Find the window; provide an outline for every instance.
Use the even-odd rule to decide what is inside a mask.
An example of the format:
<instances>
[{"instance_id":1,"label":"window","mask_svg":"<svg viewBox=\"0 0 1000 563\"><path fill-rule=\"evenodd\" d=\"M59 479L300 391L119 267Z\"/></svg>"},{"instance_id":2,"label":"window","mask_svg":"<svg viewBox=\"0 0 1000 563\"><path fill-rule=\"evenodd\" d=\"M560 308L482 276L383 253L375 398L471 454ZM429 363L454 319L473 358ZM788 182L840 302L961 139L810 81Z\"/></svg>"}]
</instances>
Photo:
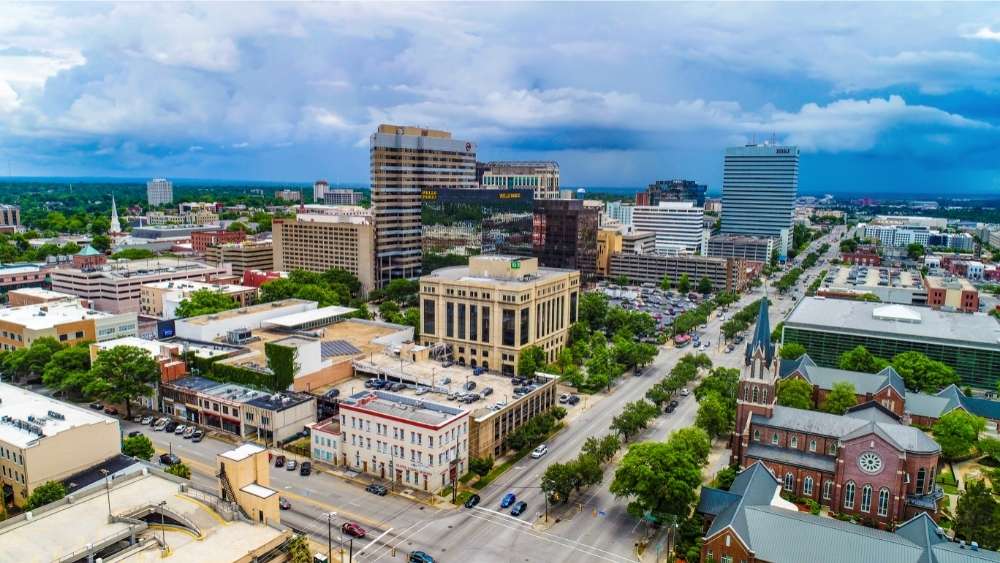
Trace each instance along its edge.
<instances>
[{"instance_id":1,"label":"window","mask_svg":"<svg viewBox=\"0 0 1000 563\"><path fill-rule=\"evenodd\" d=\"M810 440L809 445L809 451L812 452L816 452L817 444L816 440L812 439L814 440Z\"/></svg>"},{"instance_id":2,"label":"window","mask_svg":"<svg viewBox=\"0 0 1000 563\"><path fill-rule=\"evenodd\" d=\"M822 495L824 500L830 500L832 493L833 481L828 480L823 483L823 491Z\"/></svg>"},{"instance_id":3,"label":"window","mask_svg":"<svg viewBox=\"0 0 1000 563\"><path fill-rule=\"evenodd\" d=\"M430 299L426 299L422 302L424 303L423 320L423 328L422 332L425 334L435 334L435 302Z\"/></svg>"},{"instance_id":4,"label":"window","mask_svg":"<svg viewBox=\"0 0 1000 563\"><path fill-rule=\"evenodd\" d=\"M466 304L459 304L458 307L458 331L457 331L459 339L465 339L466 333Z\"/></svg>"},{"instance_id":5,"label":"window","mask_svg":"<svg viewBox=\"0 0 1000 563\"><path fill-rule=\"evenodd\" d=\"M510 309L502 309L502 345L507 346L515 346L515 311Z\"/></svg>"},{"instance_id":6,"label":"window","mask_svg":"<svg viewBox=\"0 0 1000 563\"><path fill-rule=\"evenodd\" d=\"M757 403L759 402L759 396L758 387L754 386L752 390L752 402Z\"/></svg>"},{"instance_id":7,"label":"window","mask_svg":"<svg viewBox=\"0 0 1000 563\"><path fill-rule=\"evenodd\" d=\"M811 476L807 476L803 482L802 494L806 496L811 496L813 492L813 488L814 482L813 478Z\"/></svg>"},{"instance_id":8,"label":"window","mask_svg":"<svg viewBox=\"0 0 1000 563\"><path fill-rule=\"evenodd\" d=\"M915 487L915 491L917 495L923 494L924 484L926 476L925 468L920 468L917 473L916 483Z\"/></svg>"},{"instance_id":9,"label":"window","mask_svg":"<svg viewBox=\"0 0 1000 563\"><path fill-rule=\"evenodd\" d=\"M530 307L526 307L520 310L520 343L522 346L528 344L530 336L529 332L530 316Z\"/></svg>"},{"instance_id":10,"label":"window","mask_svg":"<svg viewBox=\"0 0 1000 563\"><path fill-rule=\"evenodd\" d=\"M844 494L844 498L843 502L844 508L853 509L854 505L855 487L854 482L849 482L845 485Z\"/></svg>"},{"instance_id":11,"label":"window","mask_svg":"<svg viewBox=\"0 0 1000 563\"><path fill-rule=\"evenodd\" d=\"M862 496L860 508L864 512L870 512L872 496L872 489L871 485L866 484L863 488L862 492Z\"/></svg>"},{"instance_id":12,"label":"window","mask_svg":"<svg viewBox=\"0 0 1000 563\"><path fill-rule=\"evenodd\" d=\"M454 304L449 302L450 303L446 303L446 336L450 338L454 336Z\"/></svg>"},{"instance_id":13,"label":"window","mask_svg":"<svg viewBox=\"0 0 1000 563\"><path fill-rule=\"evenodd\" d=\"M878 516L884 517L888 515L889 489L883 487L880 491L878 501Z\"/></svg>"},{"instance_id":14,"label":"window","mask_svg":"<svg viewBox=\"0 0 1000 563\"><path fill-rule=\"evenodd\" d=\"M790 439L790 447L793 448L797 448L798 444L798 437L793 435Z\"/></svg>"},{"instance_id":15,"label":"window","mask_svg":"<svg viewBox=\"0 0 1000 563\"><path fill-rule=\"evenodd\" d=\"M728 555L722 555L720 559L720 563L733 563L733 559L732 556Z\"/></svg>"},{"instance_id":16,"label":"window","mask_svg":"<svg viewBox=\"0 0 1000 563\"><path fill-rule=\"evenodd\" d=\"M570 294L570 318L569 320L570 324L577 322L577 302L578 300L576 291Z\"/></svg>"},{"instance_id":17,"label":"window","mask_svg":"<svg viewBox=\"0 0 1000 563\"><path fill-rule=\"evenodd\" d=\"M784 480L784 489L788 491L794 491L794 485L795 479L793 473L786 473Z\"/></svg>"},{"instance_id":18,"label":"window","mask_svg":"<svg viewBox=\"0 0 1000 563\"><path fill-rule=\"evenodd\" d=\"M749 387L745 386L744 385L743 392L743 400L745 401L749 401Z\"/></svg>"},{"instance_id":19,"label":"window","mask_svg":"<svg viewBox=\"0 0 1000 563\"><path fill-rule=\"evenodd\" d=\"M754 441L760 441L760 431L756 429L755 429L753 433L753 437Z\"/></svg>"},{"instance_id":20,"label":"window","mask_svg":"<svg viewBox=\"0 0 1000 563\"><path fill-rule=\"evenodd\" d=\"M777 445L779 440L778 435L776 432L772 434L771 443L775 445Z\"/></svg>"},{"instance_id":21,"label":"window","mask_svg":"<svg viewBox=\"0 0 1000 563\"><path fill-rule=\"evenodd\" d=\"M486 343L490 343L490 310L488 306L482 306L482 342Z\"/></svg>"},{"instance_id":22,"label":"window","mask_svg":"<svg viewBox=\"0 0 1000 563\"><path fill-rule=\"evenodd\" d=\"M478 306L474 304L469 305L469 313L470 317L469 328L469 339L475 341L478 339Z\"/></svg>"}]
</instances>

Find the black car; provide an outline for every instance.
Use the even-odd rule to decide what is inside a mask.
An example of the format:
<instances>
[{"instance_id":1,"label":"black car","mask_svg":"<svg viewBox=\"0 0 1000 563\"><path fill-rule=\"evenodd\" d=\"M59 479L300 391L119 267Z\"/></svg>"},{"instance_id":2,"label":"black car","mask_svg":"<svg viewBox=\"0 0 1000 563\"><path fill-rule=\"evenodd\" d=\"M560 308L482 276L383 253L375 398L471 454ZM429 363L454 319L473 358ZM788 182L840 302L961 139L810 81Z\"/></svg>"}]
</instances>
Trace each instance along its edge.
<instances>
[{"instance_id":1,"label":"black car","mask_svg":"<svg viewBox=\"0 0 1000 563\"><path fill-rule=\"evenodd\" d=\"M340 393L340 389L331 389L324 394L324 397L328 399L333 399L339 397Z\"/></svg>"},{"instance_id":2,"label":"black car","mask_svg":"<svg viewBox=\"0 0 1000 563\"><path fill-rule=\"evenodd\" d=\"M472 508L476 506L480 502L481 498L478 494L472 494L467 500L464 504L465 508Z\"/></svg>"},{"instance_id":3,"label":"black car","mask_svg":"<svg viewBox=\"0 0 1000 563\"><path fill-rule=\"evenodd\" d=\"M129 432L128 437L134 437L139 436L142 434L141 432L137 430L132 430L134 431Z\"/></svg>"},{"instance_id":4,"label":"black car","mask_svg":"<svg viewBox=\"0 0 1000 563\"><path fill-rule=\"evenodd\" d=\"M464 388L466 391L470 391L476 388L476 382L474 381L469 381L465 383Z\"/></svg>"},{"instance_id":5,"label":"black car","mask_svg":"<svg viewBox=\"0 0 1000 563\"><path fill-rule=\"evenodd\" d=\"M311 474L311 462L305 461L301 463L299 471L301 476L307 476Z\"/></svg>"},{"instance_id":6,"label":"black car","mask_svg":"<svg viewBox=\"0 0 1000 563\"><path fill-rule=\"evenodd\" d=\"M180 458L174 454L164 453L159 458L161 464L169 466L175 465L181 462Z\"/></svg>"},{"instance_id":7,"label":"black car","mask_svg":"<svg viewBox=\"0 0 1000 563\"><path fill-rule=\"evenodd\" d=\"M519 516L526 510L527 506L526 502L522 501L518 501L513 507L510 513L513 516Z\"/></svg>"},{"instance_id":8,"label":"black car","mask_svg":"<svg viewBox=\"0 0 1000 563\"><path fill-rule=\"evenodd\" d=\"M379 496L385 496L388 492L387 488L383 486L378 484L372 483L367 486L365 490L370 493L375 494Z\"/></svg>"},{"instance_id":9,"label":"black car","mask_svg":"<svg viewBox=\"0 0 1000 563\"><path fill-rule=\"evenodd\" d=\"M575 395L571 395L568 400L568 404L572 406L577 404L581 401L580 400L579 396Z\"/></svg>"},{"instance_id":10,"label":"black car","mask_svg":"<svg viewBox=\"0 0 1000 563\"><path fill-rule=\"evenodd\" d=\"M91 409L98 410L103 410L104 408L103 404L99 402L94 402L89 405Z\"/></svg>"},{"instance_id":11,"label":"black car","mask_svg":"<svg viewBox=\"0 0 1000 563\"><path fill-rule=\"evenodd\" d=\"M672 413L676 410L676 405L672 404L668 404L664 411L667 413Z\"/></svg>"},{"instance_id":12,"label":"black car","mask_svg":"<svg viewBox=\"0 0 1000 563\"><path fill-rule=\"evenodd\" d=\"M279 468L284 466L286 461L286 457L284 455L280 455L276 457L275 462L275 467Z\"/></svg>"},{"instance_id":13,"label":"black car","mask_svg":"<svg viewBox=\"0 0 1000 563\"><path fill-rule=\"evenodd\" d=\"M291 505L289 501L284 497L279 497L279 508L282 510L287 510L291 508Z\"/></svg>"},{"instance_id":14,"label":"black car","mask_svg":"<svg viewBox=\"0 0 1000 563\"><path fill-rule=\"evenodd\" d=\"M173 433L177 426L178 426L178 422L172 421L165 426L164 431L168 433Z\"/></svg>"},{"instance_id":15,"label":"black car","mask_svg":"<svg viewBox=\"0 0 1000 563\"><path fill-rule=\"evenodd\" d=\"M404 390L406 386L402 383L393 383L390 388L391 390L396 392Z\"/></svg>"},{"instance_id":16,"label":"black car","mask_svg":"<svg viewBox=\"0 0 1000 563\"><path fill-rule=\"evenodd\" d=\"M490 395L493 393L493 389L490 387L484 387L481 391L482 396L485 397Z\"/></svg>"},{"instance_id":17,"label":"black car","mask_svg":"<svg viewBox=\"0 0 1000 563\"><path fill-rule=\"evenodd\" d=\"M669 404L669 406L676 408L679 404L680 403L676 400L671 400Z\"/></svg>"}]
</instances>

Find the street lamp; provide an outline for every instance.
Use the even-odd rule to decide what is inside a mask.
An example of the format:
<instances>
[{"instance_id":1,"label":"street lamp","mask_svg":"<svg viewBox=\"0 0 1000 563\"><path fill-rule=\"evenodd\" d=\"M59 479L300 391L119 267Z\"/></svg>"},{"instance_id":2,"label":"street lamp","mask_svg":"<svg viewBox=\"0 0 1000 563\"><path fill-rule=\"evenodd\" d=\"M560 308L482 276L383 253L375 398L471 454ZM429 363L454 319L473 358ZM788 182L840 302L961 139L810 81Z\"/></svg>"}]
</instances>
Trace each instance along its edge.
<instances>
[{"instance_id":1,"label":"street lamp","mask_svg":"<svg viewBox=\"0 0 1000 563\"><path fill-rule=\"evenodd\" d=\"M110 475L110 471L106 469L100 469L99 471L104 475L106 483L106 489L108 505L108 513L109 523L111 522L112 514L111 502L110 495L110 481L109 477Z\"/></svg>"},{"instance_id":2,"label":"street lamp","mask_svg":"<svg viewBox=\"0 0 1000 563\"><path fill-rule=\"evenodd\" d=\"M165 541L165 527L164 508L167 503L165 500L158 503L159 510L161 518L161 526L162 548L164 551L167 549L167 545Z\"/></svg>"},{"instance_id":3,"label":"street lamp","mask_svg":"<svg viewBox=\"0 0 1000 563\"><path fill-rule=\"evenodd\" d=\"M332 517L338 514L335 512L327 512L328 528L328 561L332 561ZM341 534L343 533L341 530ZM342 539L341 542L342 545ZM341 556L342 559L342 553Z\"/></svg>"}]
</instances>

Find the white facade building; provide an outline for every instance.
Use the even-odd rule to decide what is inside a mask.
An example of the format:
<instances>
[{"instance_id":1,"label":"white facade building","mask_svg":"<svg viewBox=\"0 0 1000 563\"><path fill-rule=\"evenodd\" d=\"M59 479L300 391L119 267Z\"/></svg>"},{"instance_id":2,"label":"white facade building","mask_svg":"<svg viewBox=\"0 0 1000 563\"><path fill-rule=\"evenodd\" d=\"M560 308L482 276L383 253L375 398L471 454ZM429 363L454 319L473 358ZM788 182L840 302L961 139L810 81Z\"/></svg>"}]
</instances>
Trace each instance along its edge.
<instances>
[{"instance_id":1,"label":"white facade building","mask_svg":"<svg viewBox=\"0 0 1000 563\"><path fill-rule=\"evenodd\" d=\"M172 183L168 180L160 178L147 181L147 201L149 206L157 206L165 204L171 204L173 201L173 196Z\"/></svg>"},{"instance_id":2,"label":"white facade building","mask_svg":"<svg viewBox=\"0 0 1000 563\"><path fill-rule=\"evenodd\" d=\"M632 215L632 224L636 230L655 233L657 251L672 253L686 251L702 255L707 244L709 231L704 228L703 221L704 215L703 208L697 206L692 202L662 202L657 206L635 206Z\"/></svg>"},{"instance_id":3,"label":"white facade building","mask_svg":"<svg viewBox=\"0 0 1000 563\"><path fill-rule=\"evenodd\" d=\"M635 206L631 204L615 201L607 202L605 210L605 215L610 219L616 220L620 225L627 226L633 224L633 213Z\"/></svg>"},{"instance_id":4,"label":"white facade building","mask_svg":"<svg viewBox=\"0 0 1000 563\"><path fill-rule=\"evenodd\" d=\"M865 238L876 239L879 241L879 245L885 247L904 247L914 243L920 244L926 247L932 232L925 227L916 225L906 227L881 225L875 224L868 224L864 226L864 234Z\"/></svg>"}]
</instances>

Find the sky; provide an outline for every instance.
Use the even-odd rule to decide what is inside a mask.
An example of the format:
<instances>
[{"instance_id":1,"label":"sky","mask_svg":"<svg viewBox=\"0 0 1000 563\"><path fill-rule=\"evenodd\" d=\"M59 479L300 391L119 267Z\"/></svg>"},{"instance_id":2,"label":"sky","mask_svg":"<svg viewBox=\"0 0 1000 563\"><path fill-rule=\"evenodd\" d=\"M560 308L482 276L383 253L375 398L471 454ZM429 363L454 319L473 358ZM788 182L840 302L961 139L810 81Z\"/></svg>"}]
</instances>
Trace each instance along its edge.
<instances>
[{"instance_id":1,"label":"sky","mask_svg":"<svg viewBox=\"0 0 1000 563\"><path fill-rule=\"evenodd\" d=\"M800 192L1000 194L1000 5L987 3L720 3L367 3L0 4L0 171L18 176L92 176L200 178L288 181L368 182L368 138L380 122L440 128L478 144L478 160L525 159L559 161L564 186L642 186L657 179L689 178L720 188L724 147L769 139L801 147Z\"/></svg>"}]
</instances>

